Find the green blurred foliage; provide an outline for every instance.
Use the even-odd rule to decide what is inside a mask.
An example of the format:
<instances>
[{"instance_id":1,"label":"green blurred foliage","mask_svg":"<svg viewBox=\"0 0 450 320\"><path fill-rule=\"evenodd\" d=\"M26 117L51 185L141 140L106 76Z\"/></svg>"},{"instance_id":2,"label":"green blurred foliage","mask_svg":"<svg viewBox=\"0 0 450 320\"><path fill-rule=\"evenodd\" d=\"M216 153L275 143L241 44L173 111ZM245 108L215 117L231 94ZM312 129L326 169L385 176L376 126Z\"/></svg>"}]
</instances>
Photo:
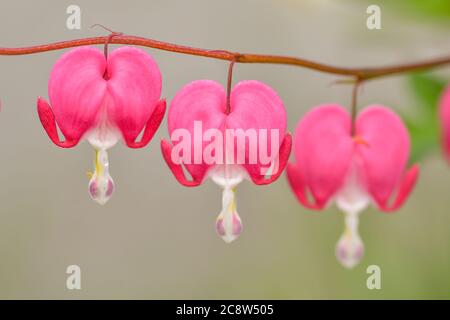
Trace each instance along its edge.
<instances>
[{"instance_id":1,"label":"green blurred foliage","mask_svg":"<svg viewBox=\"0 0 450 320\"><path fill-rule=\"evenodd\" d=\"M388 0L384 0L379 3L385 6L389 6L389 8L397 11L400 13L411 14L424 17L445 19L450 17L450 0Z\"/></svg>"},{"instance_id":2,"label":"green blurred foliage","mask_svg":"<svg viewBox=\"0 0 450 320\"><path fill-rule=\"evenodd\" d=\"M403 114L403 118L411 136L412 145L410 162L416 162L437 149L440 139L440 130L438 118L438 105L440 96L446 85L446 81L429 74L423 73L413 73L408 78L408 83L416 99L415 113L411 114Z\"/></svg>"}]
</instances>

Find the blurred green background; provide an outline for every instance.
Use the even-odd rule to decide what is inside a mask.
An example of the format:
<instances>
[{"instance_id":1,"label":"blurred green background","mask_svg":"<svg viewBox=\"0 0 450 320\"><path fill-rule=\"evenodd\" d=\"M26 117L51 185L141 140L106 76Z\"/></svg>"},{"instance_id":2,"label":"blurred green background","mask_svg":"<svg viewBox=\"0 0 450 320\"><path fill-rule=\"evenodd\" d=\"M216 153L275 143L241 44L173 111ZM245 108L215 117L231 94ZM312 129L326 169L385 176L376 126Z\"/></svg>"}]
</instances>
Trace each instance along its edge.
<instances>
[{"instance_id":1,"label":"blurred green background","mask_svg":"<svg viewBox=\"0 0 450 320\"><path fill-rule=\"evenodd\" d=\"M116 194L106 206L100 207L89 199L85 172L91 169L93 152L86 142L71 150L59 149L52 144L41 127L35 109L37 95L47 97L47 81L52 65L62 52L51 52L30 56L0 57L0 96L3 104L0 120L1 169L0 176L0 298L125 299L187 298L202 299L237 298L260 299L407 299L450 298L450 169L440 154L435 102L440 90L450 78L450 68L446 67L432 72L390 77L365 83L359 99L360 106L379 102L395 109L407 120L413 139L413 158L422 164L422 172L417 187L404 207L394 214L383 214L372 208L361 214L360 232L367 251L360 265L350 271L341 267L334 257L334 247L343 229L343 215L333 206L323 212L312 212L301 207L291 193L284 176L270 186L258 187L246 182L238 190L238 210L245 226L240 240L228 245L215 235L214 222L221 206L221 190L209 181L199 188L183 188L175 180L160 156L159 139L168 136L165 121L148 147L142 150L130 150L119 144L110 153L111 173L117 185ZM101 23L117 31L182 44L214 49L293 55L341 66L375 66L420 60L450 54L450 6L448 1L425 0L391 1L312 0L192 1L75 1L82 9L82 30L66 30L66 9L73 1L16 1L0 2L0 46L22 46L105 34L102 30L88 28L95 23ZM288 114L289 130L293 131L298 120L312 106L326 102L350 103L351 87L331 84L340 78L294 67L261 65L236 65L235 80L258 79L274 87L284 101ZM169 101L182 86L191 80L207 78L226 83L227 62L145 49L158 61L163 74L163 94ZM369 4L380 4L382 12L382 31L366 29L366 9ZM82 290L67 291L65 269L72 264L80 265L82 272ZM382 290L368 290L366 268L373 264L380 265Z\"/></svg>"}]
</instances>

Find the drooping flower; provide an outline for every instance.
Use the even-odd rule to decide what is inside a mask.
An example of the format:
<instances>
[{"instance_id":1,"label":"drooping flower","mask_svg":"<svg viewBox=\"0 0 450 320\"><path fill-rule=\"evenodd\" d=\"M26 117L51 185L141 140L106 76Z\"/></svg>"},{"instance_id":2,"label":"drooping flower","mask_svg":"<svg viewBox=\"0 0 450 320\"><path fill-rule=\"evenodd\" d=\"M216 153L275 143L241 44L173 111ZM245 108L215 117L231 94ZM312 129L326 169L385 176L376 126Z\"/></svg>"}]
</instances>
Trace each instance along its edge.
<instances>
[{"instance_id":1,"label":"drooping flower","mask_svg":"<svg viewBox=\"0 0 450 320\"><path fill-rule=\"evenodd\" d=\"M159 100L161 92L161 74L155 61L146 53L140 49L129 47L118 48L106 57L101 51L94 47L80 47L66 53L56 62L51 73L48 88L50 105L42 98L38 97L37 108L40 120L50 139L57 145L64 148L75 147L83 137L95 148L95 170L89 182L89 194L97 203L104 204L110 197L114 189L114 183L109 173L109 164L107 150L122 139L129 148L141 148L148 144L160 124L165 112L165 100ZM65 140L61 141L58 135L57 124ZM143 130L142 137L137 141L138 136Z\"/></svg>"},{"instance_id":2,"label":"drooping flower","mask_svg":"<svg viewBox=\"0 0 450 320\"><path fill-rule=\"evenodd\" d=\"M216 230L225 242L231 242L239 236L242 230L241 220L236 210L235 191L238 184L247 178L257 185L269 184L277 179L286 165L291 150L291 136L286 133L286 115L283 103L274 90L259 81L243 81L237 84L231 92L229 104L227 102L227 94L219 83L207 80L200 80L188 84L177 93L172 102L168 114L168 127L172 143L164 140L160 144L164 158L175 177L182 184L190 187L200 185L208 176L223 189L222 210L216 221ZM192 177L191 181L185 176L183 165Z\"/></svg>"},{"instance_id":3,"label":"drooping flower","mask_svg":"<svg viewBox=\"0 0 450 320\"><path fill-rule=\"evenodd\" d=\"M297 163L288 163L287 176L292 189L300 203L308 208L319 210L325 208L333 201L345 214L346 229L336 247L337 258L343 265L350 268L356 265L362 257L364 248L358 232L358 221L359 213L372 203L381 211L389 212L397 209L404 203L414 186L419 172L419 167L415 164L405 173L410 150L410 142L408 132L399 117L387 108L382 106L371 106L364 109L357 117L352 135L352 121L346 110L338 105L328 104L317 107L306 114L297 126L294 137L294 152Z\"/></svg>"},{"instance_id":4,"label":"drooping flower","mask_svg":"<svg viewBox=\"0 0 450 320\"><path fill-rule=\"evenodd\" d=\"M439 105L439 117L441 126L442 136L442 147L445 155L450 162L450 86L444 92L441 97Z\"/></svg>"}]
</instances>

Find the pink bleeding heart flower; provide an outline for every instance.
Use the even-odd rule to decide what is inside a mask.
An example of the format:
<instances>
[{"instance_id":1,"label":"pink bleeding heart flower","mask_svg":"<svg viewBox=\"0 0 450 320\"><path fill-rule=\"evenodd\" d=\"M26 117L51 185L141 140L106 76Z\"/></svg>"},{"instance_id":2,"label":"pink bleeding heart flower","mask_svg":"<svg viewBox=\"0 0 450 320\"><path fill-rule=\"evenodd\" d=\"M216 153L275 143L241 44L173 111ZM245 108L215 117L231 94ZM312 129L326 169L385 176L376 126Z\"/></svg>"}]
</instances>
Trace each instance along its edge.
<instances>
[{"instance_id":1,"label":"pink bleeding heart flower","mask_svg":"<svg viewBox=\"0 0 450 320\"><path fill-rule=\"evenodd\" d=\"M442 147L445 155L450 162L450 86L444 92L441 97L439 105L439 117L441 125L442 137Z\"/></svg>"},{"instance_id":2,"label":"pink bleeding heart flower","mask_svg":"<svg viewBox=\"0 0 450 320\"><path fill-rule=\"evenodd\" d=\"M37 108L40 120L50 139L57 145L64 148L74 147L83 137L96 149L95 170L89 183L89 193L94 200L101 204L106 203L114 189L114 183L109 173L109 164L107 150L116 144L121 138L129 148L141 148L148 144L161 122L165 112L165 100L159 100L162 86L161 74L155 61L146 53L140 49L129 47L122 47L113 51L107 58L101 51L93 47L80 47L65 53L54 65L49 82L50 105L42 98L38 97ZM65 140L61 141L58 135L57 124ZM137 137L143 131L142 138L137 142Z\"/></svg>"},{"instance_id":3,"label":"pink bleeding heart flower","mask_svg":"<svg viewBox=\"0 0 450 320\"><path fill-rule=\"evenodd\" d=\"M206 80L192 82L180 90L174 98L169 109L168 120L168 127L172 144L164 139L160 144L164 158L175 177L181 184L190 187L200 185L208 176L223 189L222 210L216 221L216 232L228 243L237 238L242 230L242 222L236 210L235 191L238 184L247 178L257 185L269 184L277 179L286 165L291 150L291 136L286 133L286 114L283 103L274 90L259 81L244 81L237 84L231 92L228 105L226 92L218 82ZM183 165L192 177L191 181L185 176Z\"/></svg>"},{"instance_id":4,"label":"pink bleeding heart flower","mask_svg":"<svg viewBox=\"0 0 450 320\"><path fill-rule=\"evenodd\" d=\"M353 267L361 260L364 251L363 244L358 233L358 214L372 202L379 210L388 212L398 209L404 202L413 188L419 173L419 165L414 165L405 173L410 150L410 142L408 133L400 118L386 107L380 106L371 106L364 109L356 119L353 136L351 118L345 109L338 105L328 104L317 107L306 114L296 128L294 139L294 153L297 162L288 164L287 175L291 187L299 202L309 209L321 210L334 200L336 204L346 215L346 230L336 246L337 259L346 267Z\"/></svg>"}]
</instances>

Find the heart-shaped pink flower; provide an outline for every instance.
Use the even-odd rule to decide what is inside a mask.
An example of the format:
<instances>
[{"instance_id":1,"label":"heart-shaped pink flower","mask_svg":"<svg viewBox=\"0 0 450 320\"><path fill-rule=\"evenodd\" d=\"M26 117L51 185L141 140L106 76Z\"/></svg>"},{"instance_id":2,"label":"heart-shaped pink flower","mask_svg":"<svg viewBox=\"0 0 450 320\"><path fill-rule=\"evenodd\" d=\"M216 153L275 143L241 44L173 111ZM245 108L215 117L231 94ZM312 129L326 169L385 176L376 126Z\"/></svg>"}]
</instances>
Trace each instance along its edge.
<instances>
[{"instance_id":1,"label":"heart-shaped pink flower","mask_svg":"<svg viewBox=\"0 0 450 320\"><path fill-rule=\"evenodd\" d=\"M168 121L169 132L173 145L164 139L161 143L162 153L169 167L178 181L185 186L199 186L207 176L223 188L223 209L217 220L217 231L225 241L230 242L238 236L242 229L241 221L235 209L235 188L243 179L248 178L254 183L259 185L268 184L276 180L284 169L291 149L291 136L286 133L286 114L283 103L274 90L259 81L244 81L237 84L231 92L229 106L227 102L227 95L221 84L207 80L202 80L189 83L177 93L169 108ZM183 164L193 179L189 180L184 173Z\"/></svg>"},{"instance_id":2,"label":"heart-shaped pink flower","mask_svg":"<svg viewBox=\"0 0 450 320\"><path fill-rule=\"evenodd\" d=\"M362 256L363 249L361 241L357 232L358 214L372 202L382 211L392 211L398 209L404 202L413 188L419 173L419 165L414 165L405 173L405 169L409 157L410 147L409 135L400 118L386 107L380 106L371 106L364 109L356 119L354 135L351 134L351 118L345 109L338 105L329 104L317 107L307 113L297 126L294 138L294 151L296 163L288 164L287 174L290 185L299 202L310 209L322 209L334 200L339 208L346 213L347 231L338 244L337 255L343 264L349 267L354 266Z\"/></svg>"},{"instance_id":3,"label":"heart-shaped pink flower","mask_svg":"<svg viewBox=\"0 0 450 320\"><path fill-rule=\"evenodd\" d=\"M155 61L145 52L137 48L123 47L115 50L106 58L101 51L93 47L80 47L65 53L54 65L49 82L49 95L51 107L43 98L38 98L37 108L40 120L50 139L57 145L64 148L74 147L84 137L96 150L96 169L89 184L89 191L92 198L102 204L106 202L113 192L114 184L108 172L109 165L106 150L115 145L120 138L131 148L140 148L146 146L159 126L165 113L165 100L160 100L162 80L160 71ZM63 141L59 140L56 123L66 139ZM143 130L141 141L135 141Z\"/></svg>"}]
</instances>

